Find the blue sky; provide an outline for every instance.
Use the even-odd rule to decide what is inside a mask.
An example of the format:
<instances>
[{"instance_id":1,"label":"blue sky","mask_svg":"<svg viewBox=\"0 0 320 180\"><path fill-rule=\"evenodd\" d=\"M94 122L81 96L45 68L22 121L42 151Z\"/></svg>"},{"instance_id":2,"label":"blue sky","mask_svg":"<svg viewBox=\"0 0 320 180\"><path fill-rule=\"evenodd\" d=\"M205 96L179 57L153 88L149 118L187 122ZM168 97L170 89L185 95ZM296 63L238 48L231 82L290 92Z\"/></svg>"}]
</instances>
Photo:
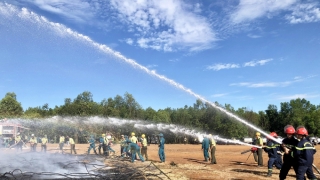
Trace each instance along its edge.
<instances>
[{"instance_id":1,"label":"blue sky","mask_svg":"<svg viewBox=\"0 0 320 180\"><path fill-rule=\"evenodd\" d=\"M189 0L61 0L0 0L0 99L8 92L15 92L18 100L24 108L41 106L48 102L50 108L63 105L65 97L73 99L79 94L85 91L90 91L95 101L100 103L103 99L119 95L123 96L128 91L144 109L150 107L156 110L168 107L179 108L185 105L192 106L198 95L211 102L217 101L221 104L230 104L236 109L244 107L254 111L266 110L269 104L280 106L280 102L288 102L292 99L304 98L316 105L320 105L320 2L316 0L230 0L223 1Z\"/></svg>"}]
</instances>

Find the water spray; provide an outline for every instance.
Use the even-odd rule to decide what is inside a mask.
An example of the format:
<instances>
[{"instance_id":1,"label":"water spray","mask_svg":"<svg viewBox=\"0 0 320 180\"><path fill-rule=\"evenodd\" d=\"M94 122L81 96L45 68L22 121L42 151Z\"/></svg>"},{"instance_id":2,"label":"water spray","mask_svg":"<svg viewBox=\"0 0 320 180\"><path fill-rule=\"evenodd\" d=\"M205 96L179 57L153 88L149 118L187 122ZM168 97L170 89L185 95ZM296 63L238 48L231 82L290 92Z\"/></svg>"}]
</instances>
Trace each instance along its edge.
<instances>
[{"instance_id":1,"label":"water spray","mask_svg":"<svg viewBox=\"0 0 320 180\"><path fill-rule=\"evenodd\" d=\"M269 136L269 134L260 129L261 128L256 127L243 119L235 115L223 108L218 106L192 91L192 90L185 87L181 84L176 82L175 81L157 73L154 71L148 69L148 68L137 63L135 60L127 58L119 52L113 50L104 44L100 44L94 41L89 37L72 30L61 24L51 22L45 18L27 10L26 8L19 9L12 5L6 3L2 3L0 7L0 14L4 14L2 15L11 17L14 16L25 20L29 20L31 23L35 23L39 26L43 28L49 28L55 31L56 33L64 36L67 35L77 40L79 40L87 45L92 47L108 55L110 55L130 65L134 68L141 70L146 73L159 79L164 81L177 88L186 92L200 100L209 104L213 107L217 109L238 121L261 133L267 137L275 141L276 142L282 144L279 140L273 137Z\"/></svg>"}]
</instances>

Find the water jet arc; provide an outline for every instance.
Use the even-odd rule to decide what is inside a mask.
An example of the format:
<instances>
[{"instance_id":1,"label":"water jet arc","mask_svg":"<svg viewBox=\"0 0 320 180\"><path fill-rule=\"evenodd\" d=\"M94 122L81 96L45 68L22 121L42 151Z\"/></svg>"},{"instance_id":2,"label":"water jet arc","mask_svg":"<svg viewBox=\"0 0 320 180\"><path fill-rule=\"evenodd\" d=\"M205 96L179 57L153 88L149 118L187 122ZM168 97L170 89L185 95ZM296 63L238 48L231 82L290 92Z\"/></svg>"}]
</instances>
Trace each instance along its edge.
<instances>
[{"instance_id":1,"label":"water jet arc","mask_svg":"<svg viewBox=\"0 0 320 180\"><path fill-rule=\"evenodd\" d=\"M256 127L243 119L235 115L223 108L218 106L215 104L207 100L198 94L171 79L159 74L136 62L135 60L127 58L119 52L113 50L104 44L100 44L94 41L89 37L72 30L61 24L51 22L42 16L40 16L30 11L25 8L20 9L11 4L5 3L0 3L0 13L8 18L20 18L26 21L30 21L31 24L35 24L39 25L39 28L54 30L58 34L67 35L77 40L102 52L112 56L119 60L123 61L129 64L133 67L141 70L152 76L154 76L166 82L175 87L188 93L198 99L209 104L213 107L217 109L238 121L251 128L261 133L271 139L281 144L278 139L272 137L267 133L260 129L261 128Z\"/></svg>"}]
</instances>

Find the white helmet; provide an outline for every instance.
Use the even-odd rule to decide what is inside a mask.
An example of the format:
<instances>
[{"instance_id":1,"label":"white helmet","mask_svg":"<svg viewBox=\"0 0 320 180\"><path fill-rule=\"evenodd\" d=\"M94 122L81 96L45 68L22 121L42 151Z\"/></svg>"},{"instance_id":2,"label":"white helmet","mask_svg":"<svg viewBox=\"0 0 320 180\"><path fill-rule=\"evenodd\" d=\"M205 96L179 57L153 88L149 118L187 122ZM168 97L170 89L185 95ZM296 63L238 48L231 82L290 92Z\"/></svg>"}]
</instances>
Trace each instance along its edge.
<instances>
[{"instance_id":1,"label":"white helmet","mask_svg":"<svg viewBox=\"0 0 320 180\"><path fill-rule=\"evenodd\" d=\"M17 134L18 135L20 135L19 131Z\"/></svg>"},{"instance_id":2,"label":"white helmet","mask_svg":"<svg viewBox=\"0 0 320 180\"><path fill-rule=\"evenodd\" d=\"M34 136L34 134L33 134L30 136Z\"/></svg>"}]
</instances>

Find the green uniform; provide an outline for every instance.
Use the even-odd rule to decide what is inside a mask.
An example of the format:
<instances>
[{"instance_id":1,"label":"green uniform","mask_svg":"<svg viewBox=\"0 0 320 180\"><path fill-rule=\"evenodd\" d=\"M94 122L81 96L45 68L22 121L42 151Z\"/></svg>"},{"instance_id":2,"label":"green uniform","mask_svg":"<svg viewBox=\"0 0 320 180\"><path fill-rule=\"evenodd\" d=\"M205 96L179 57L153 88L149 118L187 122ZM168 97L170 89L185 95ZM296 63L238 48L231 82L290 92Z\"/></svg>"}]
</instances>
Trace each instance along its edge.
<instances>
[{"instance_id":1,"label":"green uniform","mask_svg":"<svg viewBox=\"0 0 320 180\"><path fill-rule=\"evenodd\" d=\"M70 137L69 140L71 151L71 155L73 150L75 155L76 153L77 155L75 148L75 143L73 139L73 138Z\"/></svg>"},{"instance_id":2,"label":"green uniform","mask_svg":"<svg viewBox=\"0 0 320 180\"><path fill-rule=\"evenodd\" d=\"M211 158L211 164L217 164L215 156L216 147L216 143L214 139L212 137L210 140L210 144Z\"/></svg>"}]
</instances>

